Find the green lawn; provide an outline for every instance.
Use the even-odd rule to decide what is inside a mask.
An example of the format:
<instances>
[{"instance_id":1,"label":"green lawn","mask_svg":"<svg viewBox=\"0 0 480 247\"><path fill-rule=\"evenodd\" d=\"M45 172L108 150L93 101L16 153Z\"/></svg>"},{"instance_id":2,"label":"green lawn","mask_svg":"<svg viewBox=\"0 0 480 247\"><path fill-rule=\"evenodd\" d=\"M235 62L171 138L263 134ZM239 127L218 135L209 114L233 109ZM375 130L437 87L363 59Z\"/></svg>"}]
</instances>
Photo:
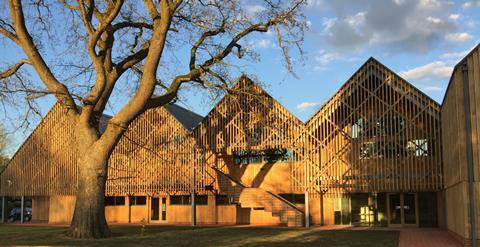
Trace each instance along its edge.
<instances>
[{"instance_id":1,"label":"green lawn","mask_svg":"<svg viewBox=\"0 0 480 247\"><path fill-rule=\"evenodd\" d=\"M0 245L69 245L110 246L135 245L144 246L187 246L191 247L202 246L318 246L324 247L333 246L337 247L348 246L371 246L394 247L398 246L399 231L337 230L321 230L317 228L305 229L254 227L209 227L155 226L147 225L144 233L142 235L140 226L133 225L123 226L110 226L114 236L108 239L92 240L75 240L65 236L66 227L52 226L40 226L0 225Z\"/></svg>"}]
</instances>

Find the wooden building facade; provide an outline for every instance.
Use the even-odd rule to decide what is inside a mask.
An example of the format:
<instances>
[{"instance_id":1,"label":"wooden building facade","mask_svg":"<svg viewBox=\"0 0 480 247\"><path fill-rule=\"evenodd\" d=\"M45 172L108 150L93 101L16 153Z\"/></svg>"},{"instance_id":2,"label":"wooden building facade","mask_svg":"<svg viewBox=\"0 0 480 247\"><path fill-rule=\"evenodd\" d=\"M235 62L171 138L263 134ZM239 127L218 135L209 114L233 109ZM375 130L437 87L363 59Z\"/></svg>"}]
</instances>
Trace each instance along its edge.
<instances>
[{"instance_id":1,"label":"wooden building facade","mask_svg":"<svg viewBox=\"0 0 480 247\"><path fill-rule=\"evenodd\" d=\"M444 98L441 111L443 148L444 175L446 206L446 228L452 232L466 245L471 246L473 238L477 240L477 246L480 246L480 124L480 48L477 46L461 61L455 67Z\"/></svg>"},{"instance_id":2,"label":"wooden building facade","mask_svg":"<svg viewBox=\"0 0 480 247\"><path fill-rule=\"evenodd\" d=\"M235 94L225 96L205 118L176 105L148 110L131 124L110 157L106 195L106 217L109 222L187 223L194 221L200 224L269 224L295 226L310 224L340 224L396 226L444 226L444 204L440 105L374 59L369 59L307 123L303 123L259 86L243 75L234 87ZM55 105L15 155L5 171L0 174L0 196L26 196L32 198L34 219L68 223L73 213L76 184L75 153L71 126L63 120L61 107Z\"/></svg>"},{"instance_id":3,"label":"wooden building facade","mask_svg":"<svg viewBox=\"0 0 480 247\"><path fill-rule=\"evenodd\" d=\"M324 208L333 208L333 217L332 210L325 211L324 220L338 224L369 225L397 225L436 226L443 224L443 215L437 210L442 208L442 175L440 105L371 57L332 97L320 109L306 124L306 144L310 159L307 162L309 178L308 184L310 192L325 195L328 199L323 200Z\"/></svg>"}]
</instances>

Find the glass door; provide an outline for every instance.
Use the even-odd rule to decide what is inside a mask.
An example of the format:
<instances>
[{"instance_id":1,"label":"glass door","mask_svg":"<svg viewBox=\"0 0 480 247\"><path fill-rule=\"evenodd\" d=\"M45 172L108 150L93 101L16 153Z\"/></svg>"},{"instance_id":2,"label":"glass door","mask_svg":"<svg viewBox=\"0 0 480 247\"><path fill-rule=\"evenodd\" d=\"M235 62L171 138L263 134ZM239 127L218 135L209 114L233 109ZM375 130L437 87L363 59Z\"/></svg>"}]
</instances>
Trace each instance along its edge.
<instances>
[{"instance_id":1,"label":"glass door","mask_svg":"<svg viewBox=\"0 0 480 247\"><path fill-rule=\"evenodd\" d=\"M159 219L159 198L157 198L153 197L152 199L151 197L151 221L158 221Z\"/></svg>"},{"instance_id":2,"label":"glass door","mask_svg":"<svg viewBox=\"0 0 480 247\"><path fill-rule=\"evenodd\" d=\"M162 212L161 219L162 221L166 221L166 197L163 197L162 200L161 210Z\"/></svg>"},{"instance_id":3,"label":"glass door","mask_svg":"<svg viewBox=\"0 0 480 247\"><path fill-rule=\"evenodd\" d=\"M416 194L414 193L404 193L403 196L403 202L404 220L404 224L411 225L415 225L417 224L417 220L416 199Z\"/></svg>"},{"instance_id":4,"label":"glass door","mask_svg":"<svg viewBox=\"0 0 480 247\"><path fill-rule=\"evenodd\" d=\"M404 226L408 225L413 226L418 226L417 221L418 215L416 193L389 193L388 196L388 216L389 220L388 221L390 226Z\"/></svg>"},{"instance_id":5,"label":"glass door","mask_svg":"<svg viewBox=\"0 0 480 247\"><path fill-rule=\"evenodd\" d=\"M390 194L388 195L389 211L389 225L401 225L402 223L402 211L401 198L401 194L399 193L393 193L395 194Z\"/></svg>"}]
</instances>

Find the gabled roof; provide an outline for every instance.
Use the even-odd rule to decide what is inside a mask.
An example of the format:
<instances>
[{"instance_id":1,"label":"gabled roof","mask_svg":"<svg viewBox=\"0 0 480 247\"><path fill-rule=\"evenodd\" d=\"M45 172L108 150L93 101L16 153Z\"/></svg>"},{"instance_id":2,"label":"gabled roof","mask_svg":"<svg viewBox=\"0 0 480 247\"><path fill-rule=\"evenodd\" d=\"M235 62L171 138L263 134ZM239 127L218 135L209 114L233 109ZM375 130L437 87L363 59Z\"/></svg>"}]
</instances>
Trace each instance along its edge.
<instances>
[{"instance_id":1,"label":"gabled roof","mask_svg":"<svg viewBox=\"0 0 480 247\"><path fill-rule=\"evenodd\" d=\"M479 42L470 52L469 50L468 54L464 57L455 65L448 83L447 88L445 92L444 97L441 104L442 105L444 104L447 94L452 84L452 82L453 76L458 69L461 69L461 66L466 63L468 58L471 57L476 50L480 50L480 44Z\"/></svg>"},{"instance_id":2,"label":"gabled roof","mask_svg":"<svg viewBox=\"0 0 480 247\"><path fill-rule=\"evenodd\" d=\"M333 100L339 94L352 83L354 83L354 79L358 74L363 73L367 71L368 66L373 64L390 73L395 77L399 79L404 85L418 93L423 96L428 100L434 103L438 107L440 108L440 104L429 96L416 87L412 84L390 69L386 66L371 56L365 63L361 65L359 69L335 92L333 96L328 99L325 103L321 105L317 111L309 118L305 124L309 125L308 124L311 120L315 118L316 115L324 109L326 105ZM393 84L389 84L395 91L399 91L404 92L406 89L398 87ZM418 99L410 97L406 97L415 104L421 104L421 102L418 102Z\"/></svg>"},{"instance_id":3,"label":"gabled roof","mask_svg":"<svg viewBox=\"0 0 480 247\"><path fill-rule=\"evenodd\" d=\"M167 111L178 121L188 130L191 131L202 121L203 117L197 114L178 105L171 103L173 104L168 104L164 106Z\"/></svg>"},{"instance_id":4,"label":"gabled roof","mask_svg":"<svg viewBox=\"0 0 480 247\"><path fill-rule=\"evenodd\" d=\"M303 120L302 122L297 116L290 112L290 111L274 98L259 85L249 78L247 75L243 74L237 80L235 84L232 88L232 90L238 90L240 94L244 93L249 94L249 90L259 91L261 95L265 96L271 99L276 103L297 121L302 124L303 124ZM200 121L203 122L212 115L217 107L227 100L229 95L225 95L222 99L215 104L215 105L205 117Z\"/></svg>"}]
</instances>

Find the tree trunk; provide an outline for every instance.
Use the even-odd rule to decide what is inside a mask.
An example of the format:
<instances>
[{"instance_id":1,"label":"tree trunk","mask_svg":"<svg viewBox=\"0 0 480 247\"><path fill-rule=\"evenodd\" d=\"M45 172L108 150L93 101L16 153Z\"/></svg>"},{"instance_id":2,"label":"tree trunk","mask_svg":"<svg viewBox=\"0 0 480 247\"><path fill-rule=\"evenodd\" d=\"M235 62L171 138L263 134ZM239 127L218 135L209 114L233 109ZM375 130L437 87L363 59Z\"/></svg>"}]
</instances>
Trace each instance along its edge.
<instances>
[{"instance_id":1,"label":"tree trunk","mask_svg":"<svg viewBox=\"0 0 480 247\"><path fill-rule=\"evenodd\" d=\"M93 128L86 128L86 131L77 131L77 144L79 148L80 157L77 162L78 166L78 185L76 199L75 209L70 228L70 235L75 238L102 238L110 236L110 232L105 217L104 204L105 186L107 175L107 171L108 149L98 147L98 136Z\"/></svg>"}]
</instances>

